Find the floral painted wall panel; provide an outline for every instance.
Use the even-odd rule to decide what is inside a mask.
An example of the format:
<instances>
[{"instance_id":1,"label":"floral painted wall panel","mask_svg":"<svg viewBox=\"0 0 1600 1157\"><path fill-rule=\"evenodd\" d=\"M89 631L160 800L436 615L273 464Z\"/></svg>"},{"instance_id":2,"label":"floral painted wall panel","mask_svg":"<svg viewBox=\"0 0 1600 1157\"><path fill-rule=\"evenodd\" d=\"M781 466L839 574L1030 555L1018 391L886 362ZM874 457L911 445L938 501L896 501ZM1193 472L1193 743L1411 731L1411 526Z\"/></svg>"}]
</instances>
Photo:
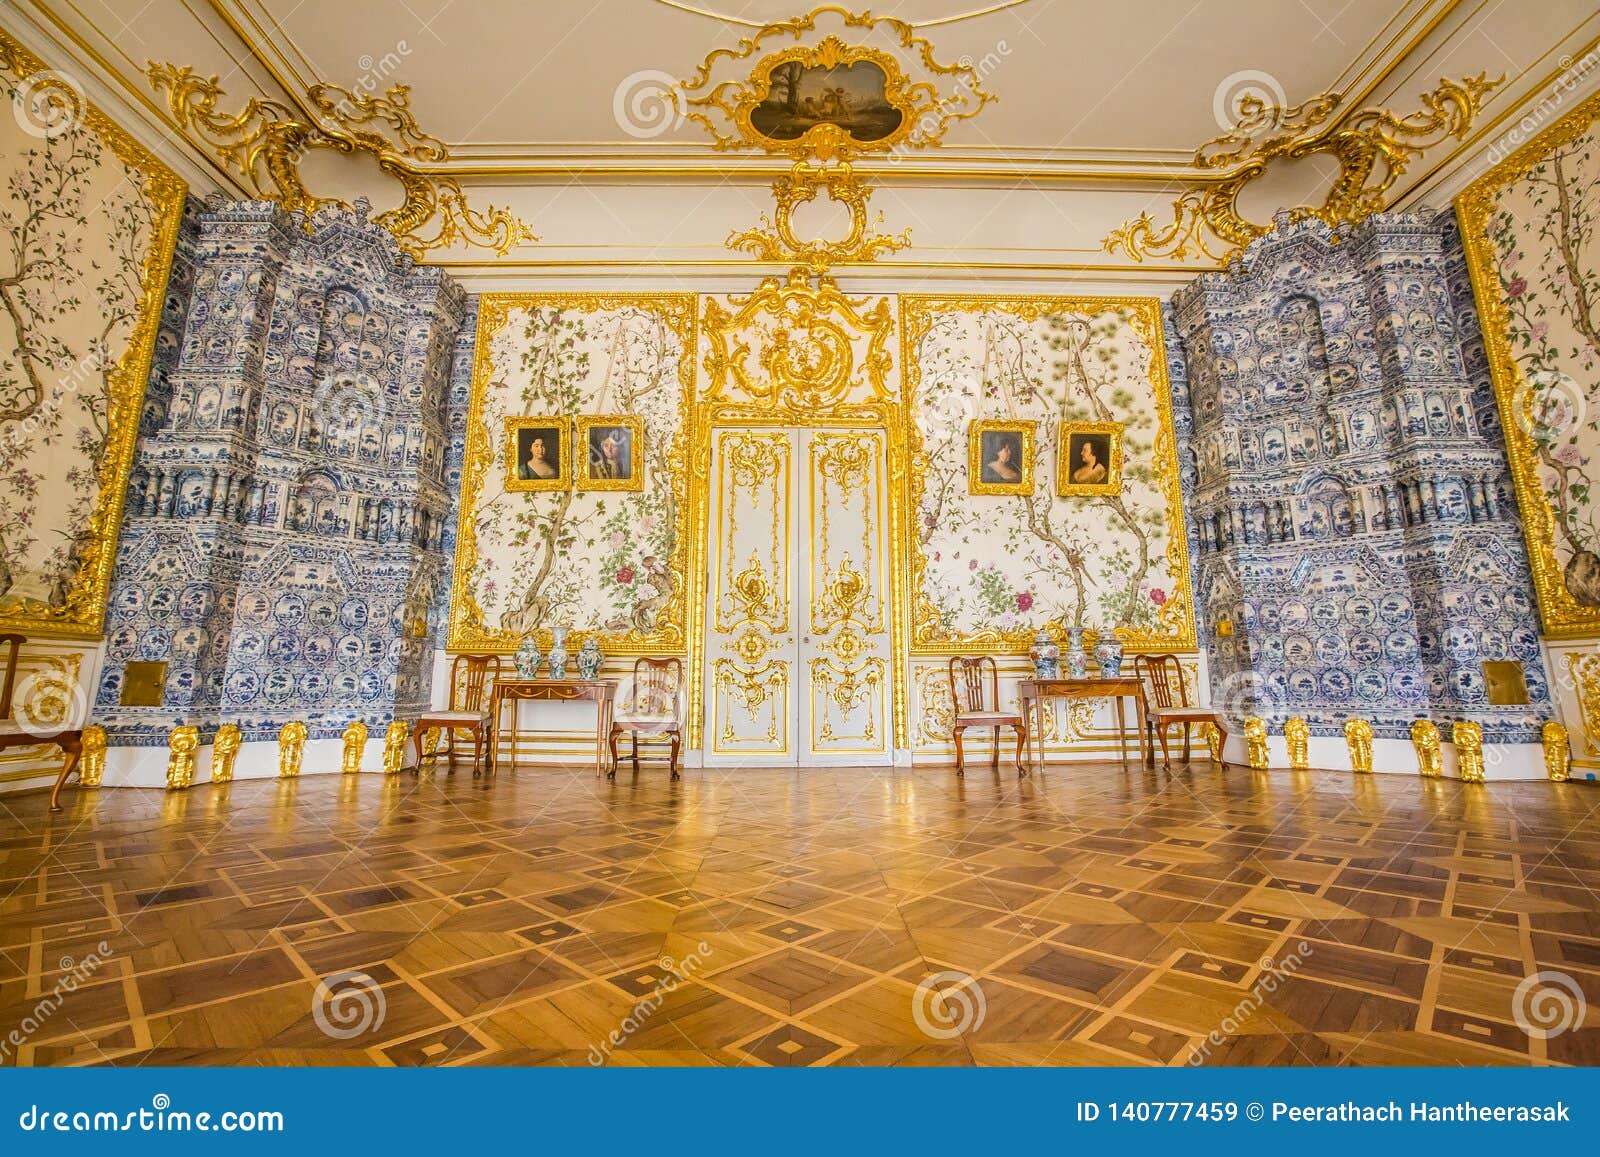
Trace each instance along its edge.
<instances>
[{"instance_id":1,"label":"floral painted wall panel","mask_svg":"<svg viewBox=\"0 0 1600 1157\"><path fill-rule=\"evenodd\" d=\"M0 33L0 100L11 115L0 116L0 219L9 240L0 250L0 531L0 629L91 638L101 631L120 511L185 188L176 176L4 33Z\"/></svg>"},{"instance_id":2,"label":"floral painted wall panel","mask_svg":"<svg viewBox=\"0 0 1600 1157\"><path fill-rule=\"evenodd\" d=\"M686 560L688 556L685 461L692 394L695 303L693 295L596 296L493 294L480 297L477 351L462 487L449 648L512 650L523 637L563 624L579 632L598 631L609 650L682 650L687 639ZM573 428L579 415L637 415L643 422L643 486L637 492L573 488L527 492L508 487L505 445L508 420L551 416L565 426L574 449L582 450Z\"/></svg>"},{"instance_id":3,"label":"floral painted wall panel","mask_svg":"<svg viewBox=\"0 0 1600 1157\"><path fill-rule=\"evenodd\" d=\"M1566 637L1600 632L1600 497L1594 490L1600 471L1600 98L1595 98L1470 187L1458 203L1484 326L1546 632Z\"/></svg>"},{"instance_id":4,"label":"floral painted wall panel","mask_svg":"<svg viewBox=\"0 0 1600 1157\"><path fill-rule=\"evenodd\" d=\"M1115 631L1131 647L1179 651L1194 647L1187 550L1159 306L1155 299L953 298L902 296L914 462L911 483L915 512L911 552L914 646L921 651L990 646L1021 650L1042 623ZM1020 419L1036 425L1035 485L1031 496L969 494L968 426L973 419ZM1063 421L1118 422L1124 424L1122 487L1117 494L1061 498L1056 492L1059 423Z\"/></svg>"}]
</instances>

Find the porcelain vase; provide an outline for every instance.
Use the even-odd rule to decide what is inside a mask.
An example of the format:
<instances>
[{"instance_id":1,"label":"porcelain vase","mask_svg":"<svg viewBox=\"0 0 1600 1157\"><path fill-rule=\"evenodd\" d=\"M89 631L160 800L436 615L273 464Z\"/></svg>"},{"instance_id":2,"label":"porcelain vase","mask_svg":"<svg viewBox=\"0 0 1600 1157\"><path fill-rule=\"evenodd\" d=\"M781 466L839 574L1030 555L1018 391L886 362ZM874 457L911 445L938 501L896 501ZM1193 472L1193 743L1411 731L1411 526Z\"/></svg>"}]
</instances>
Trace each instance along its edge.
<instances>
[{"instance_id":1,"label":"porcelain vase","mask_svg":"<svg viewBox=\"0 0 1600 1157\"><path fill-rule=\"evenodd\" d=\"M569 656L564 644L569 629L565 627L552 627L553 645L547 658L551 679L565 679Z\"/></svg>"},{"instance_id":2,"label":"porcelain vase","mask_svg":"<svg viewBox=\"0 0 1600 1157\"><path fill-rule=\"evenodd\" d=\"M536 678L543 659L542 653L535 638L529 635L521 644L514 655L514 664L519 677L525 679Z\"/></svg>"},{"instance_id":3,"label":"porcelain vase","mask_svg":"<svg viewBox=\"0 0 1600 1157\"><path fill-rule=\"evenodd\" d=\"M1062 657L1065 664L1066 678L1081 679L1087 677L1089 657L1083 647L1083 628L1068 628L1068 648Z\"/></svg>"},{"instance_id":4,"label":"porcelain vase","mask_svg":"<svg viewBox=\"0 0 1600 1157\"><path fill-rule=\"evenodd\" d=\"M1060 679L1060 648L1042 627L1035 636L1029 655L1034 665L1035 677L1040 680Z\"/></svg>"},{"instance_id":5,"label":"porcelain vase","mask_svg":"<svg viewBox=\"0 0 1600 1157\"><path fill-rule=\"evenodd\" d=\"M1123 659L1123 648L1121 642L1107 632L1097 643L1094 649L1094 656L1099 666L1100 676L1111 678L1120 677Z\"/></svg>"},{"instance_id":6,"label":"porcelain vase","mask_svg":"<svg viewBox=\"0 0 1600 1157\"><path fill-rule=\"evenodd\" d=\"M579 677L585 681L594 680L598 675L603 658L595 637L591 635L584 642L578 654L577 661Z\"/></svg>"}]
</instances>

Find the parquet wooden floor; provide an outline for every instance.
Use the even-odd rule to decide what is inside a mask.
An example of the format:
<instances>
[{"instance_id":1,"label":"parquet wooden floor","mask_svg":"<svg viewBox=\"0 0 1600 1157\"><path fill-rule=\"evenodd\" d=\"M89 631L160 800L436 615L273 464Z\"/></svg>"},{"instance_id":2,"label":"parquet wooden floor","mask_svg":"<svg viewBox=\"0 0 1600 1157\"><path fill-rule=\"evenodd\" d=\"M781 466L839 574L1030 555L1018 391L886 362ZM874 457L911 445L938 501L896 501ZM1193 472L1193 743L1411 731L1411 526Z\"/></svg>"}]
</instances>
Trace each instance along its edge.
<instances>
[{"instance_id":1,"label":"parquet wooden floor","mask_svg":"<svg viewBox=\"0 0 1600 1157\"><path fill-rule=\"evenodd\" d=\"M49 816L43 794L0 798L0 1060L7 1064L782 1065L1509 1064L1598 1062L1600 1047L1600 794L1585 784L1466 784L1401 777L1211 769L1205 764L1168 774L1102 765L1059 766L1029 780L939 768L691 771L675 785L656 771L607 783L586 770L521 769L484 781L463 770L420 779L323 776L198 787L184 796L136 790L71 791L65 814Z\"/></svg>"}]
</instances>

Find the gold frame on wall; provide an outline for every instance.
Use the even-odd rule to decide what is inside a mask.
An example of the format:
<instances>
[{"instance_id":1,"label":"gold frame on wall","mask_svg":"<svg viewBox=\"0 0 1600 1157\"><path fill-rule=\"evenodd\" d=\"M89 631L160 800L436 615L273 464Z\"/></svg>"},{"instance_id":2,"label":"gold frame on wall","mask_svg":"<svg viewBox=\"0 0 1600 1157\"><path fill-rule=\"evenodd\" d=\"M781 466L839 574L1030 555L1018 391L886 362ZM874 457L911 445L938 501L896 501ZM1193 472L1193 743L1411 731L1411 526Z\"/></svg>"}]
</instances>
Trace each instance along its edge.
<instances>
[{"instance_id":1,"label":"gold frame on wall","mask_svg":"<svg viewBox=\"0 0 1600 1157\"><path fill-rule=\"evenodd\" d=\"M486 627L471 586L471 575L478 558L474 516L485 479L499 456L496 441L484 425L483 410L487 388L496 372L490 347L514 310L544 307L591 312L638 309L658 314L681 342L683 353L678 366L680 424L674 443L674 458L684 458L695 444L694 368L699 346L696 293L627 294L623 293L505 292L480 296L465 450L462 473L447 650L510 654L519 645L521 635ZM696 528L686 471L675 474L671 482L676 513L673 556L667 563L675 588L651 632L572 631L568 642L580 644L592 635L610 655L684 654L689 650L693 592L689 567ZM550 644L550 630L541 627L536 633L542 647Z\"/></svg>"},{"instance_id":2,"label":"gold frame on wall","mask_svg":"<svg viewBox=\"0 0 1600 1157\"><path fill-rule=\"evenodd\" d=\"M1568 592L1562 567L1555 554L1555 518L1539 481L1537 456L1524 417L1531 386L1516 361L1509 339L1509 314L1503 298L1496 252L1487 231L1497 193L1523 176L1556 149L1578 138L1600 119L1600 97L1591 96L1553 126L1481 176L1457 197L1455 204L1507 449L1544 631L1549 638L1579 638L1600 633L1600 607L1584 607Z\"/></svg>"},{"instance_id":3,"label":"gold frame on wall","mask_svg":"<svg viewBox=\"0 0 1600 1157\"><path fill-rule=\"evenodd\" d=\"M1052 313L1092 313L1119 309L1150 352L1149 379L1156 404L1159 427L1154 443L1152 470L1164 500L1168 541L1165 556L1173 576L1172 591L1158 613L1162 631L1126 631L1118 636L1128 652L1183 652L1196 650L1191 577L1160 301L1153 297L1081 297L1038 295L935 295L903 294L899 296L902 349L901 355L904 438L909 463L917 463L925 456L924 441L913 410L922 375L914 351L940 313L1001 311L1030 322ZM928 561L910 527L923 500L924 476L919 469L907 472L905 517L900 520L901 581L910 605L910 652L912 656L963 654L979 652L1026 653L1035 632L1032 627L1007 632L996 629L952 637L941 631L936 608L920 593Z\"/></svg>"},{"instance_id":4,"label":"gold frame on wall","mask_svg":"<svg viewBox=\"0 0 1600 1157\"><path fill-rule=\"evenodd\" d=\"M1037 424L1033 421L994 419L972 419L968 429L968 494L994 496L1031 496L1035 489L1036 443ZM1021 446L1020 479L1014 483L984 481L982 475L983 466L982 438L987 433L1017 433L1020 437Z\"/></svg>"},{"instance_id":5,"label":"gold frame on wall","mask_svg":"<svg viewBox=\"0 0 1600 1157\"><path fill-rule=\"evenodd\" d=\"M573 475L578 491L643 492L646 461L643 451L646 437L642 418L637 415L578 415L576 421L576 433L573 445ZM587 447L589 430L598 426L627 428L631 440L630 461L633 468L629 477L616 479L592 478L587 473ZM581 449L583 456L581 464L577 457Z\"/></svg>"},{"instance_id":6,"label":"gold frame on wall","mask_svg":"<svg viewBox=\"0 0 1600 1157\"><path fill-rule=\"evenodd\" d=\"M107 434L94 467L99 490L88 520L86 544L66 596L58 606L37 601L0 598L0 631L12 631L32 636L85 639L101 637L138 427L187 189L177 174L90 102L82 102L82 121L124 166L140 173L153 210L149 245L141 272L142 295L124 352L108 373ZM0 66L19 80L50 69L4 30L0 29Z\"/></svg>"},{"instance_id":7,"label":"gold frame on wall","mask_svg":"<svg viewBox=\"0 0 1600 1157\"><path fill-rule=\"evenodd\" d=\"M572 488L574 479L572 457L571 417L567 415L541 415L509 418L505 419L504 488L508 493L559 492ZM557 432L557 460L563 472L553 479L522 479L519 474L520 464L517 446L519 431L531 428L554 428Z\"/></svg>"},{"instance_id":8,"label":"gold frame on wall","mask_svg":"<svg viewBox=\"0 0 1600 1157\"><path fill-rule=\"evenodd\" d=\"M1062 421L1059 425L1057 448L1056 492L1061 497L1111 496L1121 492L1122 479L1124 422ZM1104 434L1109 436L1108 443L1107 480L1103 483L1079 483L1071 481L1070 437L1074 434Z\"/></svg>"}]
</instances>

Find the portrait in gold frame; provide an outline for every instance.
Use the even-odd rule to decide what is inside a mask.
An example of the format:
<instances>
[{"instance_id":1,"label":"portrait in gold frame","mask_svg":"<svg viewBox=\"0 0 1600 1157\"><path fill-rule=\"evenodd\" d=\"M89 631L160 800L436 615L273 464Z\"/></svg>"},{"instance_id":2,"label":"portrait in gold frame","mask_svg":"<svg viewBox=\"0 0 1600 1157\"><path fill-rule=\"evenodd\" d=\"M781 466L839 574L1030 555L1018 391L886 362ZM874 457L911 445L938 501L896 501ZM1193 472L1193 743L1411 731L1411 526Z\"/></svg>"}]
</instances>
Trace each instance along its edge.
<instances>
[{"instance_id":1,"label":"portrait in gold frame","mask_svg":"<svg viewBox=\"0 0 1600 1157\"><path fill-rule=\"evenodd\" d=\"M636 415L580 415L577 419L577 434L574 446L573 473L580 491L642 491L644 482L645 434L642 418Z\"/></svg>"},{"instance_id":2,"label":"portrait in gold frame","mask_svg":"<svg viewBox=\"0 0 1600 1157\"><path fill-rule=\"evenodd\" d=\"M1028 496L1034 493L1035 436L1036 428L1033 421L976 419L969 425L969 493L981 495L1005 495Z\"/></svg>"},{"instance_id":3,"label":"portrait in gold frame","mask_svg":"<svg viewBox=\"0 0 1600 1157\"><path fill-rule=\"evenodd\" d=\"M1057 494L1064 497L1091 496L1114 496L1121 491L1124 424L1119 422L1062 421L1057 446Z\"/></svg>"},{"instance_id":4,"label":"portrait in gold frame","mask_svg":"<svg viewBox=\"0 0 1600 1157\"><path fill-rule=\"evenodd\" d=\"M508 492L560 492L571 488L573 479L571 452L571 420L564 414L507 418L505 434L504 489Z\"/></svg>"}]
</instances>

